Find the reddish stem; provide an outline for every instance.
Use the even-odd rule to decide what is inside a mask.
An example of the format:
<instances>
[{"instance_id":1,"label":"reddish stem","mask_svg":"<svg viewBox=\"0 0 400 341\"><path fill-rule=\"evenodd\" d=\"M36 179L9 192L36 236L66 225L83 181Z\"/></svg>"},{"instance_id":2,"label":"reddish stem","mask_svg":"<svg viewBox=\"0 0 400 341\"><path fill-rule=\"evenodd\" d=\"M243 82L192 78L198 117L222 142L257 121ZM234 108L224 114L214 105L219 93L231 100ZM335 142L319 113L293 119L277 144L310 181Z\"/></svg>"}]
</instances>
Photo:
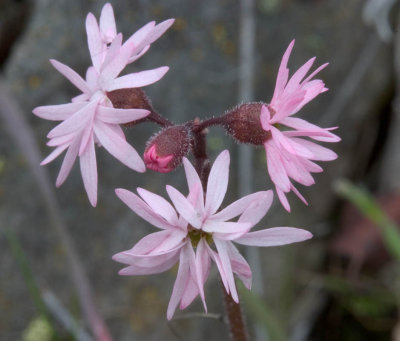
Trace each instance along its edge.
<instances>
[{"instance_id":1,"label":"reddish stem","mask_svg":"<svg viewBox=\"0 0 400 341\"><path fill-rule=\"evenodd\" d=\"M247 329L244 321L240 304L235 302L230 294L227 293L224 286L222 284L222 288L224 296L224 304L229 326L230 331L230 335L231 341L248 341L248 336Z\"/></svg>"},{"instance_id":2,"label":"reddish stem","mask_svg":"<svg viewBox=\"0 0 400 341\"><path fill-rule=\"evenodd\" d=\"M147 120L155 123L165 128L173 125L173 123L159 114L153 110L152 110L150 114L145 118Z\"/></svg>"},{"instance_id":3,"label":"reddish stem","mask_svg":"<svg viewBox=\"0 0 400 341\"><path fill-rule=\"evenodd\" d=\"M202 131L210 126L221 125L223 126L226 122L225 115L221 115L223 116L214 117L207 119L198 123L198 125L193 127L196 131Z\"/></svg>"}]
</instances>

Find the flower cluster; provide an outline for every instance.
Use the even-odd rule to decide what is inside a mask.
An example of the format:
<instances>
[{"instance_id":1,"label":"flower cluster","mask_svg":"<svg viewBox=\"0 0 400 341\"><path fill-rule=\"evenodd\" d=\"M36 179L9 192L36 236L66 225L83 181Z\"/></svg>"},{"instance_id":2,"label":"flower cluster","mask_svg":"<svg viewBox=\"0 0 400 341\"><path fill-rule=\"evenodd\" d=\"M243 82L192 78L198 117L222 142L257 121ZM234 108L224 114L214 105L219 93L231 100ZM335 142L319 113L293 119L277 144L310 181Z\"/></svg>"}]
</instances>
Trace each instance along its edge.
<instances>
[{"instance_id":1,"label":"flower cluster","mask_svg":"<svg viewBox=\"0 0 400 341\"><path fill-rule=\"evenodd\" d=\"M289 78L288 60L294 45L293 40L284 54L279 69L274 93L270 102L244 103L222 115L202 121L195 119L176 126L155 111L141 87L157 82L169 71L167 66L120 76L125 67L144 55L150 47L174 22L171 18L157 25L153 22L146 24L124 42L121 33L117 33L113 10L109 3L102 8L99 24L93 14L89 13L86 19L87 39L92 65L88 68L84 79L69 67L52 59L51 64L82 92L69 103L37 107L32 112L41 118L62 122L48 133L48 146L56 148L41 162L47 164L66 151L56 183L59 187L66 179L79 155L82 178L90 203L95 207L97 203L97 173L95 145L102 146L119 161L137 172L144 172L146 168L163 173L170 172L183 163L189 191L185 196L172 186L165 187L171 202L142 188L137 189L138 195L124 189L116 189L117 196L140 217L161 230L144 237L129 250L116 254L113 259L128 266L120 271L120 275L143 275L160 273L179 263L178 272L167 311L167 318L171 319L177 307L184 309L199 295L206 311L204 285L208 278L212 261L216 264L226 292L235 302L239 301L234 276L235 273L250 290L252 274L251 269L234 244L267 247L303 241L313 236L307 230L291 227L278 227L250 232L269 210L274 196L271 190L258 192L245 196L220 210L228 185L230 156L227 150L221 152L210 169L206 146L206 128L217 124L223 127L239 142L265 147L268 171L282 206L290 212L290 206L285 194L292 191L306 204L305 200L294 185L293 181L308 187L314 183L312 173L322 172L322 168L313 161L333 161L337 156L334 152L311 141L337 142L341 139L330 131L336 128L321 128L302 119L293 117L301 108L317 96L327 90L323 81L314 78L327 64L321 66L307 76L315 58L310 59ZM163 128L148 141L143 160L132 146L128 144L121 126L136 125L146 120L158 124ZM191 151L195 159L195 168L185 156Z\"/></svg>"},{"instance_id":2,"label":"flower cluster","mask_svg":"<svg viewBox=\"0 0 400 341\"><path fill-rule=\"evenodd\" d=\"M111 4L106 4L103 8L100 19L100 27L93 14L89 13L86 19L86 27L88 44L92 65L87 70L85 80L69 67L55 60L50 60L53 66L83 93L72 99L71 103L66 104L36 107L33 111L35 115L50 120L63 121L48 133L49 140L48 145L55 148L51 154L42 161L42 165L49 163L59 156L63 151L67 150L56 183L57 188L63 184L70 172L77 156L79 155L82 178L90 203L95 207L97 203L97 171L95 149L95 144L102 146L117 159L130 168L138 172L145 172L145 164L134 148L127 143L124 133L119 125L143 118L150 114L149 110L138 108L122 109L114 108L112 103L107 96L107 92L121 89L142 87L154 83L163 77L169 68L165 67L133 73L118 77L127 64L132 63L143 55L154 41L160 37L173 23L171 19L156 25L153 21L147 24L131 36L126 42L122 44L122 33L117 34L113 11Z\"/></svg>"},{"instance_id":3,"label":"flower cluster","mask_svg":"<svg viewBox=\"0 0 400 341\"><path fill-rule=\"evenodd\" d=\"M113 259L129 266L120 271L120 275L143 275L159 273L169 269L179 260L179 267L167 313L167 318L171 319L177 306L184 310L199 294L206 311L204 284L207 279L212 261L214 261L219 271L226 292L231 295L235 302L239 301L234 279L234 272L241 279L247 288L251 288L252 271L233 243L254 246L274 246L303 241L312 237L311 233L302 229L287 227L278 227L249 232L264 216L269 209L273 198L272 190L257 192L241 198L218 212L227 190L230 158L229 153L226 149L216 159L209 174L206 193L203 192L203 187L197 172L185 157L183 161L189 192L187 197L171 186L167 185L166 190L174 206L160 196L141 188L137 189L139 196L124 189L116 189L116 195L139 216L161 230L148 235L139 241L132 249L116 254ZM229 221L239 216L236 222Z\"/></svg>"}]
</instances>

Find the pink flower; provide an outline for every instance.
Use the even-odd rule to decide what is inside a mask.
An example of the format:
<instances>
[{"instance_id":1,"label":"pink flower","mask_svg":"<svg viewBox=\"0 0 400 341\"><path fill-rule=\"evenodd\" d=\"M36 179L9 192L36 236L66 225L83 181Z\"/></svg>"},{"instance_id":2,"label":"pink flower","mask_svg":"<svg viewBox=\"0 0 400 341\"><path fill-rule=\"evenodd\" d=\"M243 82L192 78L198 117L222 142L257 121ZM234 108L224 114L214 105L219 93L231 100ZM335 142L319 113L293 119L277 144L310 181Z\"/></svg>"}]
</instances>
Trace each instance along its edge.
<instances>
[{"instance_id":1,"label":"pink flower","mask_svg":"<svg viewBox=\"0 0 400 341\"><path fill-rule=\"evenodd\" d=\"M271 191L254 193L239 199L217 213L226 193L229 174L229 153L225 150L217 157L210 171L205 198L199 176L189 161L185 157L183 160L189 191L187 198L172 186L167 186L167 191L175 209L164 198L139 188L138 192L142 199L131 192L118 188L116 192L120 199L141 217L162 230L145 237L130 250L115 255L112 259L129 265L119 273L125 275L139 275L163 272L170 268L179 260L179 269L168 308L167 318L171 319L177 306L183 309L189 305L197 295L200 295L206 310L204 284L208 276L212 259L216 263L226 290L238 303L238 296L234 280L233 273L237 274L247 287L251 288L251 269L231 241L246 245L261 246L281 245L301 241L311 238L311 234L307 231L295 228L281 227L252 232L248 232L263 217L270 207L273 195ZM240 215L237 222L229 221Z\"/></svg>"},{"instance_id":2,"label":"pink flower","mask_svg":"<svg viewBox=\"0 0 400 341\"><path fill-rule=\"evenodd\" d=\"M312 161L328 161L336 159L337 155L332 151L300 137L307 137L318 141L331 142L337 142L341 139L329 131L337 128L321 128L302 119L290 117L295 114L305 105L321 93L328 90L322 80L312 79L316 74L329 64L323 64L308 76L306 76L314 61L315 57L308 61L294 73L290 80L287 63L294 44L293 39L283 56L278 74L274 93L270 105L262 105L260 118L263 129L272 135L264 143L266 151L268 170L271 178L275 185L279 199L286 210L290 212L290 207L285 194L292 191L306 204L308 204L291 182L291 179L307 187L315 183L311 173L322 172L322 168ZM283 125L294 130L280 131L279 127Z\"/></svg>"},{"instance_id":3,"label":"pink flower","mask_svg":"<svg viewBox=\"0 0 400 341\"><path fill-rule=\"evenodd\" d=\"M111 3L106 3L103 7L100 18L100 25L98 24L95 16L91 13L88 14L86 20L86 28L89 48L94 67L99 70L105 58L105 55L109 46L117 36L117 32L113 9ZM132 63L146 53L150 47L151 44L164 34L167 29L174 23L174 19L167 19L156 26L154 21L148 23L133 34L122 46L133 45L127 63Z\"/></svg>"},{"instance_id":4,"label":"pink flower","mask_svg":"<svg viewBox=\"0 0 400 341\"><path fill-rule=\"evenodd\" d=\"M97 173L96 158L94 146L95 142L105 148L116 158L130 168L139 172L145 172L145 165L135 149L127 143L123 132L119 124L130 122L147 116L150 111L141 109L114 109L111 102L107 97L107 92L119 89L140 87L151 84L161 79L168 70L168 66L135 73L117 77L127 64L134 48L133 44L121 45L123 36L119 33L113 41L104 55L104 60L99 67L88 67L85 81L77 73L67 66L55 60L51 60L52 65L83 93L73 98L72 103L37 107L32 111L36 115L47 120L64 121L52 129L47 136L50 140L47 145L57 148L42 161L42 165L49 163L67 149L67 152L63 162L55 186L61 186L70 172L76 158L79 154L81 172L85 188L90 202L95 207L97 203Z\"/></svg>"}]
</instances>

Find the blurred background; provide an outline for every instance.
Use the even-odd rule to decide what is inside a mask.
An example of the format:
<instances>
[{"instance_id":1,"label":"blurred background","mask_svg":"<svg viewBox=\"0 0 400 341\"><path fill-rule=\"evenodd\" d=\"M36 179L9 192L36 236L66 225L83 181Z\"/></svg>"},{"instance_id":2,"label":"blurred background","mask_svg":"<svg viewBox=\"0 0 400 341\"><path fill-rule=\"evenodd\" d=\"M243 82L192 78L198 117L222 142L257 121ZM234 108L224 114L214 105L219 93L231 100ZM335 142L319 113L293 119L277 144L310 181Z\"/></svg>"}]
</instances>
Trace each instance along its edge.
<instances>
[{"instance_id":1,"label":"blurred background","mask_svg":"<svg viewBox=\"0 0 400 341\"><path fill-rule=\"evenodd\" d=\"M293 213L289 214L276 202L258 227L293 226L306 228L314 234L313 240L290 246L261 249L257 252L242 250L251 261L255 280L253 292L240 291L250 333L254 340L400 340L400 241L398 226L400 218L400 5L396 0L241 0L166 1L158 0L112 0L118 29L126 38L147 22L176 18L175 24L154 44L146 55L125 70L131 72L167 65L171 68L162 80L145 88L156 110L174 122L219 115L243 100L270 101L281 56L293 37L296 42L289 64L292 72L313 56L317 56L317 64L331 63L319 76L330 89L304 108L299 116L324 127L339 126L340 144L326 145L340 156L336 161L323 164L324 172L315 176L316 185L300 189L309 202L308 208L294 196L289 195ZM217 271L214 267L205 288L210 315L203 315L203 309L198 299L185 311L177 311L173 320L167 323L166 312L177 269L153 276L120 277L117 273L121 266L110 259L113 254L131 248L139 239L155 229L139 218L115 197L114 188L120 187L132 190L139 186L165 196L165 184L171 184L186 192L182 167L169 174L136 174L101 149L97 149L99 176L99 203L95 209L90 206L83 188L79 168L75 165L65 184L56 190L54 184L62 158L41 169L36 164L50 152L45 136L55 123L36 118L31 112L35 106L66 103L78 90L53 68L47 60L54 58L70 66L82 75L90 64L84 22L88 11L100 16L103 1L31 0L0 0L0 340L95 340L81 309L71 263L83 267L90 284L95 304L115 340L228 340ZM220 128L212 128L207 139L212 161L223 148L231 151L231 173L226 204L247 192L272 188L266 170L264 149L240 149ZM142 154L147 140L159 128L147 123L125 131L128 139Z\"/></svg>"}]
</instances>

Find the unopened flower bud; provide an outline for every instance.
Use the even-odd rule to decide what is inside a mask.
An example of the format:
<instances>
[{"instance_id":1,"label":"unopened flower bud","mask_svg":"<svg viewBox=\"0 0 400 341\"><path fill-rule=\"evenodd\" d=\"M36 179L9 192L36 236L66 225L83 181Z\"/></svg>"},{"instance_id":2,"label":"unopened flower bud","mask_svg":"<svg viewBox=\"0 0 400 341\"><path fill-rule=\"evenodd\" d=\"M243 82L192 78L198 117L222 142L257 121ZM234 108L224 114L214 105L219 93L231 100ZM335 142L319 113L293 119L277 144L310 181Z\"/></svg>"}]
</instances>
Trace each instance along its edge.
<instances>
[{"instance_id":1,"label":"unopened flower bud","mask_svg":"<svg viewBox=\"0 0 400 341\"><path fill-rule=\"evenodd\" d=\"M271 133L263 129L260 119L261 109L264 103L258 102L254 102L252 103L247 103L239 105L229 111L224 115L222 124L229 134L231 135L240 142L256 145L263 145L265 141L271 137Z\"/></svg>"},{"instance_id":2,"label":"unopened flower bud","mask_svg":"<svg viewBox=\"0 0 400 341\"><path fill-rule=\"evenodd\" d=\"M144 155L144 160L146 167L155 171L163 173L166 173L171 171L181 164L183 157L189 152L191 138L190 131L185 125L178 125L165 128L152 138L148 142Z\"/></svg>"},{"instance_id":3,"label":"unopened flower bud","mask_svg":"<svg viewBox=\"0 0 400 341\"><path fill-rule=\"evenodd\" d=\"M120 89L109 92L107 92L107 96L112 103L114 108L123 109L145 109L153 112L154 110L147 96L144 91L140 88L129 88L125 89ZM136 124L140 121L144 121L148 118L144 118L139 120L134 121L124 124L124 126L131 126Z\"/></svg>"}]
</instances>

